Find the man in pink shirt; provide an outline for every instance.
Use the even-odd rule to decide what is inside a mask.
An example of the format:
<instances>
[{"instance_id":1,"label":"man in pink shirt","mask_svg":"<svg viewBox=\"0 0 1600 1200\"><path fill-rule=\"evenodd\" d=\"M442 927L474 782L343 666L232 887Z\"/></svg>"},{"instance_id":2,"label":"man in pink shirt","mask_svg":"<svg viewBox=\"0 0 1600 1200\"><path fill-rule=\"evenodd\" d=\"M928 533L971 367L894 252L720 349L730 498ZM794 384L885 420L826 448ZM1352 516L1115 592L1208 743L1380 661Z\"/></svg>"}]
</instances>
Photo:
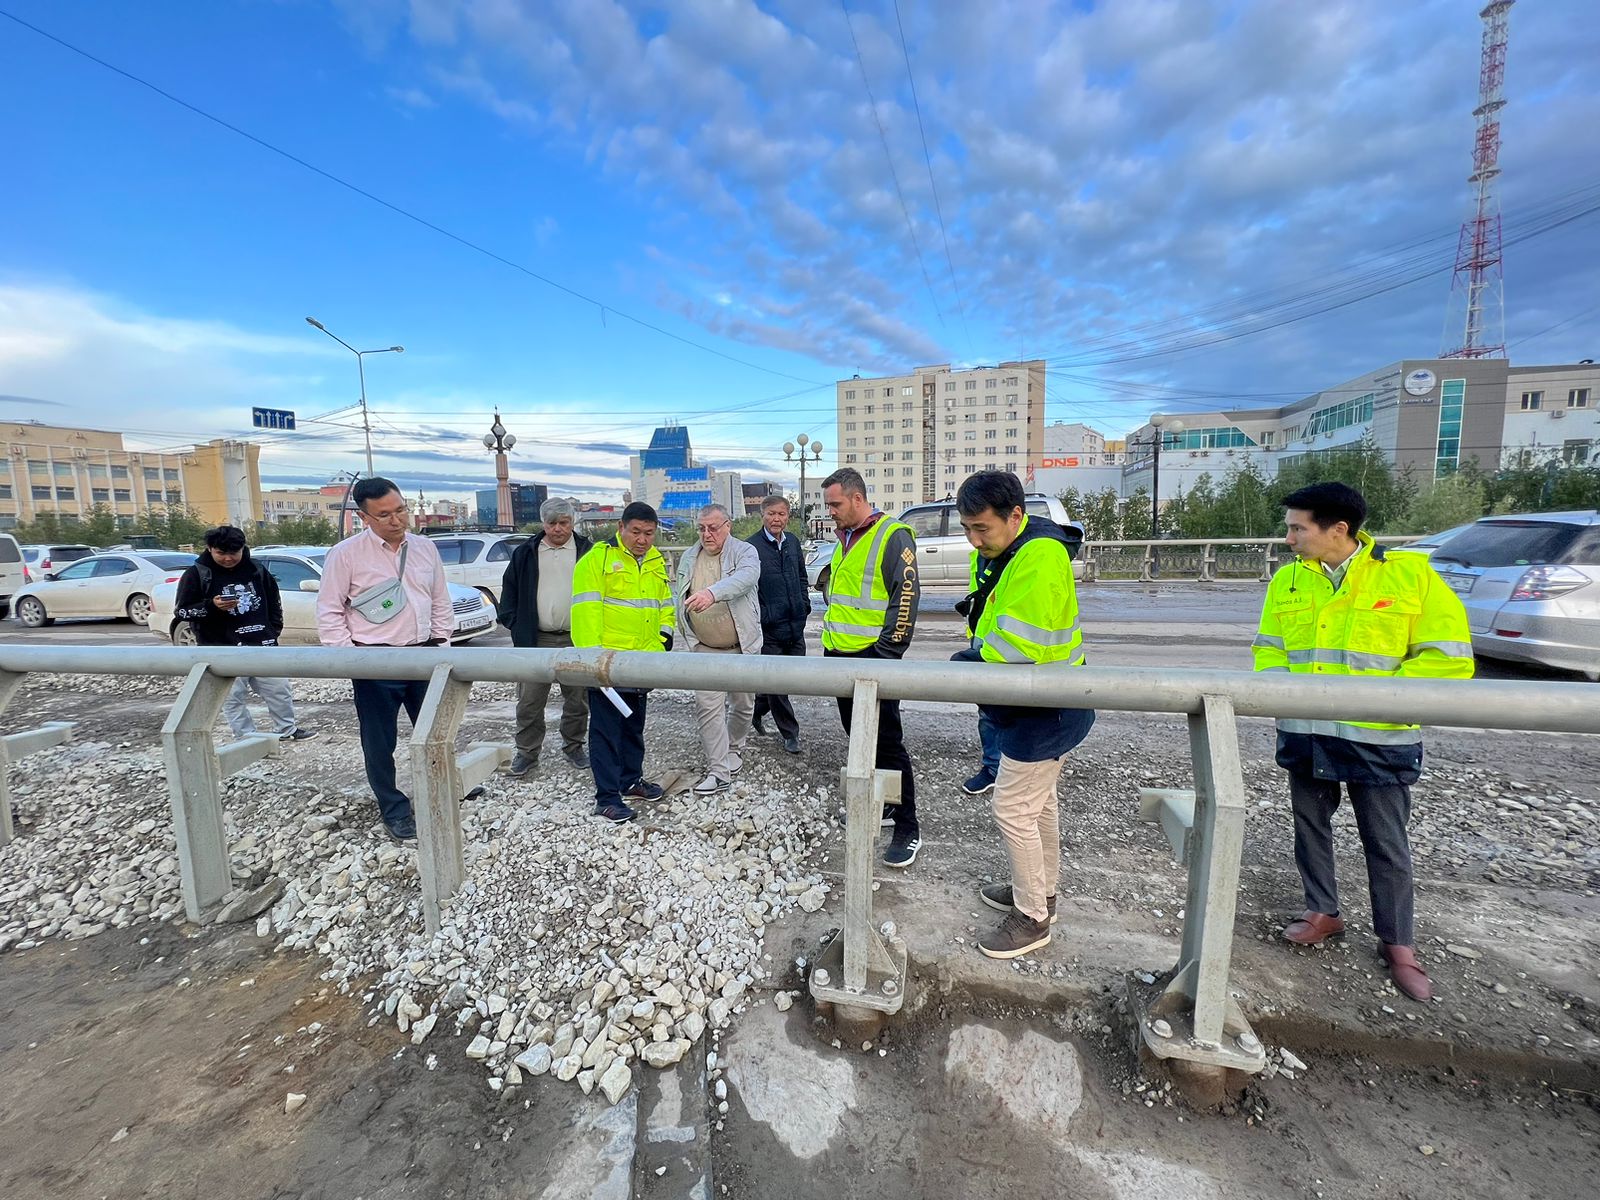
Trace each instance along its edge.
<instances>
[{"instance_id":1,"label":"man in pink shirt","mask_svg":"<svg viewBox=\"0 0 1600 1200\"><path fill-rule=\"evenodd\" d=\"M396 484L386 478L375 477L357 481L351 495L366 528L328 551L318 593L317 618L320 641L327 646L409 646L446 644L453 629L454 616L444 569L436 548L427 538L407 533L408 507ZM398 712L403 706L414 725L426 694L426 680L352 680L367 777L389 834L401 843L416 839L412 801L396 787L394 756L398 738Z\"/></svg>"}]
</instances>

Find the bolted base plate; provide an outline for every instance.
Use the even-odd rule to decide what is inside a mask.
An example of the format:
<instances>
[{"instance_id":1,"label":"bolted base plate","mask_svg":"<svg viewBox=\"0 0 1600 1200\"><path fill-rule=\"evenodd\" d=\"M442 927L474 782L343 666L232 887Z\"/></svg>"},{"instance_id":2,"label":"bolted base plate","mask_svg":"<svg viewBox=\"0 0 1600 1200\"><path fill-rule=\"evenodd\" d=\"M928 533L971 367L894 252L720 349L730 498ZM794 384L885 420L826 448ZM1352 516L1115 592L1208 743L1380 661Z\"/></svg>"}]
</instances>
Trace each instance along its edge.
<instances>
[{"instance_id":1,"label":"bolted base plate","mask_svg":"<svg viewBox=\"0 0 1600 1200\"><path fill-rule=\"evenodd\" d=\"M900 1011L905 999L907 976L907 952L903 940L884 940L875 930L868 930L868 936L877 939L887 959L895 965L892 971L868 967L866 989L858 992L844 987L844 936L842 932L833 938L819 953L813 964L808 983L810 993L816 1002L878 1011L887 1015ZM827 984L818 984L818 970L826 972Z\"/></svg>"},{"instance_id":2,"label":"bolted base plate","mask_svg":"<svg viewBox=\"0 0 1600 1200\"><path fill-rule=\"evenodd\" d=\"M1231 997L1227 1000L1223 1039L1220 1044L1201 1042L1194 1039L1192 1009L1185 1004L1173 1002L1183 998L1172 992L1149 992L1135 976L1130 976L1128 990L1130 1010L1138 1032L1135 1045L1156 1059L1172 1059L1251 1074L1262 1072L1266 1064L1266 1053L1237 1004ZM1170 1036L1162 1036L1156 1032L1155 1024L1159 1019L1170 1029Z\"/></svg>"}]
</instances>

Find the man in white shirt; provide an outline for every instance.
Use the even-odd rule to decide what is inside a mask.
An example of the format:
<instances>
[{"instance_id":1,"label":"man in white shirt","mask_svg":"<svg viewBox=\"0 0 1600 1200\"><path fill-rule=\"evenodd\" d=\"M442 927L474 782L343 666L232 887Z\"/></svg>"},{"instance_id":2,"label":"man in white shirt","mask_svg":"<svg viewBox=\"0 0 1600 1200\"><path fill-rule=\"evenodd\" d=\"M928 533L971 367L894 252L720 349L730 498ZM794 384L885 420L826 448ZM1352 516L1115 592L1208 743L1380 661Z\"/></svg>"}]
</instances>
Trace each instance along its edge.
<instances>
[{"instance_id":1,"label":"man in white shirt","mask_svg":"<svg viewBox=\"0 0 1600 1200\"><path fill-rule=\"evenodd\" d=\"M398 486L384 477L358 480L351 495L365 525L364 530L331 548L326 557L316 605L319 640L328 647L446 645L454 627L454 615L444 569L436 547L429 539L406 532L410 513ZM396 787L394 755L398 739L398 713L403 706L414 725L427 691L427 680L352 680L367 776L388 833L399 842L414 841L416 830L411 800Z\"/></svg>"},{"instance_id":2,"label":"man in white shirt","mask_svg":"<svg viewBox=\"0 0 1600 1200\"><path fill-rule=\"evenodd\" d=\"M574 533L575 510L569 499L551 498L540 505L541 532L514 550L503 579L498 619L509 631L516 647L571 648L571 630L572 583L576 562L592 548L592 540ZM545 710L553 683L540 681L519 682L516 715L516 751L508 770L519 778L537 765L546 730ZM587 771L588 689L562 685L561 733L564 757L573 766Z\"/></svg>"},{"instance_id":3,"label":"man in white shirt","mask_svg":"<svg viewBox=\"0 0 1600 1200\"><path fill-rule=\"evenodd\" d=\"M758 595L761 566L758 551L744 541L730 538L732 519L724 506L713 504L701 508L697 523L698 543L686 550L681 558L675 591L679 629L690 652L760 655L763 642ZM742 750L751 728L755 699L754 692L695 691L696 706L708 775L693 788L697 795L710 795L727 789L742 766Z\"/></svg>"}]
</instances>

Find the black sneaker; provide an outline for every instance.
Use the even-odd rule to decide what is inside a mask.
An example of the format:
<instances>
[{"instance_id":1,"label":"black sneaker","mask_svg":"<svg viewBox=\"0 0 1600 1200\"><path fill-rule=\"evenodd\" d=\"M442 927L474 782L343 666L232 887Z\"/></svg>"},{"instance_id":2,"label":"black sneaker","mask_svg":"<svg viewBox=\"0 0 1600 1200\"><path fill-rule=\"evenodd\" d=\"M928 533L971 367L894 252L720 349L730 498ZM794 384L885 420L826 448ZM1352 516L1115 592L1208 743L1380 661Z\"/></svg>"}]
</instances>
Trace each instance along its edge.
<instances>
[{"instance_id":1,"label":"black sneaker","mask_svg":"<svg viewBox=\"0 0 1600 1200\"><path fill-rule=\"evenodd\" d=\"M987 957L998 959L1013 959L1048 945L1051 939L1049 922L1037 922L1018 911L1014 910L1007 915L998 928L978 941L978 950Z\"/></svg>"},{"instance_id":2,"label":"black sneaker","mask_svg":"<svg viewBox=\"0 0 1600 1200\"><path fill-rule=\"evenodd\" d=\"M991 884L980 888L980 895L984 904L998 911L1009 913L1014 910L1013 887L1009 884ZM1049 922L1052 926L1057 923L1056 896L1047 896L1047 906Z\"/></svg>"},{"instance_id":3,"label":"black sneaker","mask_svg":"<svg viewBox=\"0 0 1600 1200\"><path fill-rule=\"evenodd\" d=\"M562 753L564 757L572 767L582 770L590 769L590 760L585 746L564 747Z\"/></svg>"},{"instance_id":4,"label":"black sneaker","mask_svg":"<svg viewBox=\"0 0 1600 1200\"><path fill-rule=\"evenodd\" d=\"M782 740L782 745L785 752L793 755L797 755L801 753L801 748L797 735L785 735Z\"/></svg>"},{"instance_id":5,"label":"black sneaker","mask_svg":"<svg viewBox=\"0 0 1600 1200\"><path fill-rule=\"evenodd\" d=\"M292 733L284 736L284 740L297 741L309 740L317 736L316 732L298 726Z\"/></svg>"},{"instance_id":6,"label":"black sneaker","mask_svg":"<svg viewBox=\"0 0 1600 1200\"><path fill-rule=\"evenodd\" d=\"M595 815L613 823L622 823L634 820L637 815L635 811L625 803L618 801L602 804L598 804L595 809Z\"/></svg>"},{"instance_id":7,"label":"black sneaker","mask_svg":"<svg viewBox=\"0 0 1600 1200\"><path fill-rule=\"evenodd\" d=\"M507 768L508 775L519 778L526 775L530 771L537 767L538 761L538 755L529 755L519 750L514 753L512 759Z\"/></svg>"},{"instance_id":8,"label":"black sneaker","mask_svg":"<svg viewBox=\"0 0 1600 1200\"><path fill-rule=\"evenodd\" d=\"M416 845L417 835L414 819L392 824L385 823L386 832L391 840L402 845Z\"/></svg>"},{"instance_id":9,"label":"black sneaker","mask_svg":"<svg viewBox=\"0 0 1600 1200\"><path fill-rule=\"evenodd\" d=\"M920 837L917 833L903 834L897 831L891 839L890 845L884 853L882 861L889 866L899 868L909 867L915 860L920 848Z\"/></svg>"},{"instance_id":10,"label":"black sneaker","mask_svg":"<svg viewBox=\"0 0 1600 1200\"><path fill-rule=\"evenodd\" d=\"M623 792L623 799L628 800L654 801L661 799L664 794L663 790L660 786L641 779L634 785Z\"/></svg>"},{"instance_id":11,"label":"black sneaker","mask_svg":"<svg viewBox=\"0 0 1600 1200\"><path fill-rule=\"evenodd\" d=\"M962 783L961 789L965 794L973 796L985 794L992 791L996 782L996 774L984 766L973 776Z\"/></svg>"}]
</instances>

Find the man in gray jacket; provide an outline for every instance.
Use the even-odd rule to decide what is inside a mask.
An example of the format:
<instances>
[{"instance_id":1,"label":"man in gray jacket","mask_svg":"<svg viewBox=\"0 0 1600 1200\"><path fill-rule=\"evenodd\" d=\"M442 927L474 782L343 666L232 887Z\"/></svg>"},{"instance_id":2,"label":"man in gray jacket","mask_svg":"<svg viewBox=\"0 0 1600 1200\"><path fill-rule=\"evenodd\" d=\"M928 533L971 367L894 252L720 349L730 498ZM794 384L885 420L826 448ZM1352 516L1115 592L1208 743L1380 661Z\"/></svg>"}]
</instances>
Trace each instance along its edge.
<instances>
[{"instance_id":1,"label":"man in gray jacket","mask_svg":"<svg viewBox=\"0 0 1600 1200\"><path fill-rule=\"evenodd\" d=\"M747 543L730 537L732 518L724 506L713 503L701 509L697 521L698 543L686 550L680 561L675 592L679 630L688 649L693 653L760 655L763 641L757 592L761 571L758 551ZM742 766L742 750L749 733L754 707L754 692L696 691L695 696L703 749L707 760L707 775L694 788L695 794L710 795L727 789Z\"/></svg>"}]
</instances>

